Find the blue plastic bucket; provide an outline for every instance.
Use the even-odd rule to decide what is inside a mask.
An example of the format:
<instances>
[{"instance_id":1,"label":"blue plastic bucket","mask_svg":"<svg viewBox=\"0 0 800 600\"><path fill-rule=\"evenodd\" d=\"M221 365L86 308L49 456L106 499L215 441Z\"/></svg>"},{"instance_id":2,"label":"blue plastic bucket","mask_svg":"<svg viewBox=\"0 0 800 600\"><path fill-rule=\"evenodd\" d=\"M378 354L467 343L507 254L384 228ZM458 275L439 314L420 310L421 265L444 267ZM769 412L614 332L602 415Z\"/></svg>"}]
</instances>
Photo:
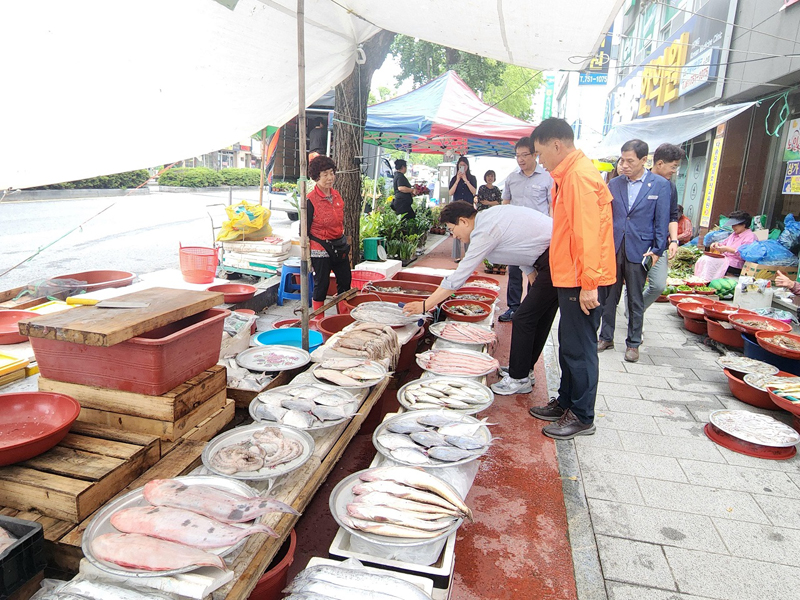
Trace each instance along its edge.
<instances>
[{"instance_id":1,"label":"blue plastic bucket","mask_svg":"<svg viewBox=\"0 0 800 600\"><path fill-rule=\"evenodd\" d=\"M271 345L284 345L302 348L302 332L301 328L283 328L264 331L255 335L252 339L255 344L264 346ZM309 351L313 351L323 344L323 336L319 331L309 330Z\"/></svg>"}]
</instances>

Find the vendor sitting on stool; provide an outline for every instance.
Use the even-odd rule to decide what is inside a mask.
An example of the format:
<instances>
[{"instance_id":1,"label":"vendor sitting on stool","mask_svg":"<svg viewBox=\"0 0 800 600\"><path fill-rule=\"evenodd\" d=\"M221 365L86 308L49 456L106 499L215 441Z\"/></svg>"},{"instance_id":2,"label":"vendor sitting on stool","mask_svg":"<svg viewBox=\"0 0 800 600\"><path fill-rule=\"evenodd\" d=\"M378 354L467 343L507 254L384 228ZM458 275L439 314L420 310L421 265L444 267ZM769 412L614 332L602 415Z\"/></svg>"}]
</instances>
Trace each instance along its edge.
<instances>
[{"instance_id":1,"label":"vendor sitting on stool","mask_svg":"<svg viewBox=\"0 0 800 600\"><path fill-rule=\"evenodd\" d=\"M440 219L456 239L469 246L464 257L453 274L444 278L441 285L424 301L407 303L403 310L408 314L418 314L432 309L463 285L485 257L493 263L518 265L533 284L513 318L509 368L503 372L503 380L490 386L494 392L501 395L511 395L531 392L534 381L531 375L533 367L541 354L558 308L558 298L550 276L548 250L552 232L552 218L531 208L511 205L502 205L478 212L472 203L456 200L441 210Z\"/></svg>"},{"instance_id":2,"label":"vendor sitting on stool","mask_svg":"<svg viewBox=\"0 0 800 600\"><path fill-rule=\"evenodd\" d=\"M745 262L738 251L740 247L757 241L755 234L749 228L752 218L749 213L739 210L730 213L726 224L732 227L733 233L721 242L715 242L710 245L710 251L724 254L728 261L728 273L734 275L739 275Z\"/></svg>"}]
</instances>

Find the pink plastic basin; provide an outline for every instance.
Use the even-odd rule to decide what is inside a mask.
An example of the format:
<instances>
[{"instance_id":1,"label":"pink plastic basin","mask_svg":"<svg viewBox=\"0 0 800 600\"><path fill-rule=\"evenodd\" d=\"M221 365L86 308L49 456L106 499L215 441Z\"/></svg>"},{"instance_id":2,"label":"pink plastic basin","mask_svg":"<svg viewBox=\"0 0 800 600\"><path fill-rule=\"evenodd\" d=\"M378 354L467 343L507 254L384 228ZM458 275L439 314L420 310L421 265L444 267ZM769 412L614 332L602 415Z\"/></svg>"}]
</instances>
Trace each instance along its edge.
<instances>
[{"instance_id":1,"label":"pink plastic basin","mask_svg":"<svg viewBox=\"0 0 800 600\"><path fill-rule=\"evenodd\" d=\"M106 288L116 288L131 285L136 276L134 273L124 271L110 270L94 270L89 271L59 275L49 279L72 279L86 282L85 288L87 292L95 291Z\"/></svg>"},{"instance_id":2,"label":"pink plastic basin","mask_svg":"<svg viewBox=\"0 0 800 600\"><path fill-rule=\"evenodd\" d=\"M99 347L41 338L30 338L42 377L54 380L121 390L155 396L161 395L216 364L219 357L224 319L231 312L225 309L212 308L109 347Z\"/></svg>"},{"instance_id":3,"label":"pink plastic basin","mask_svg":"<svg viewBox=\"0 0 800 600\"><path fill-rule=\"evenodd\" d=\"M39 313L22 310L0 310L0 345L4 345L21 343L27 341L27 336L23 336L19 331L18 322L39 316Z\"/></svg>"}]
</instances>

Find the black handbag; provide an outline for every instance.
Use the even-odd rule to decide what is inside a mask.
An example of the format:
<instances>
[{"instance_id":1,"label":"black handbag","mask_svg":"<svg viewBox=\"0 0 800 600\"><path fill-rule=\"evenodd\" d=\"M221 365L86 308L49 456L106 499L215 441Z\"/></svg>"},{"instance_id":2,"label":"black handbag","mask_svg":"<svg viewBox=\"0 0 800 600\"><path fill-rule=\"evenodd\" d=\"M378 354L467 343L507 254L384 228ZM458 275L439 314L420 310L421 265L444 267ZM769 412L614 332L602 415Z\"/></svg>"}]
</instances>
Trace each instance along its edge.
<instances>
[{"instance_id":1,"label":"black handbag","mask_svg":"<svg viewBox=\"0 0 800 600\"><path fill-rule=\"evenodd\" d=\"M344 235L337 239L333 240L323 240L310 234L308 238L320 244L326 251L331 259L340 260L346 257L349 253L350 249L350 245Z\"/></svg>"}]
</instances>

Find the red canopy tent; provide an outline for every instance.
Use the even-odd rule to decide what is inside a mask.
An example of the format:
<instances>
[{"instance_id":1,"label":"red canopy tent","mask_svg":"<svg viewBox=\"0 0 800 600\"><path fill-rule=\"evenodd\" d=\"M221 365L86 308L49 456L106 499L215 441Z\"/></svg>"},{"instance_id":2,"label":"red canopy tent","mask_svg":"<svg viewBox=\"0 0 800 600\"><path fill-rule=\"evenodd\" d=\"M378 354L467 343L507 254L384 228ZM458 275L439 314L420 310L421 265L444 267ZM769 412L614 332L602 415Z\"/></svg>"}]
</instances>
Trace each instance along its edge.
<instances>
[{"instance_id":1,"label":"red canopy tent","mask_svg":"<svg viewBox=\"0 0 800 600\"><path fill-rule=\"evenodd\" d=\"M521 138L530 135L535 125L511 116L482 102L469 86L452 70L413 91L393 99L368 107L364 142L409 152L440 153L450 150L462 155L514 157L514 143Z\"/></svg>"}]
</instances>

